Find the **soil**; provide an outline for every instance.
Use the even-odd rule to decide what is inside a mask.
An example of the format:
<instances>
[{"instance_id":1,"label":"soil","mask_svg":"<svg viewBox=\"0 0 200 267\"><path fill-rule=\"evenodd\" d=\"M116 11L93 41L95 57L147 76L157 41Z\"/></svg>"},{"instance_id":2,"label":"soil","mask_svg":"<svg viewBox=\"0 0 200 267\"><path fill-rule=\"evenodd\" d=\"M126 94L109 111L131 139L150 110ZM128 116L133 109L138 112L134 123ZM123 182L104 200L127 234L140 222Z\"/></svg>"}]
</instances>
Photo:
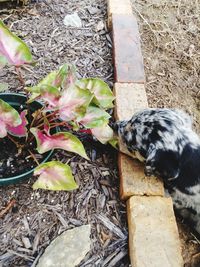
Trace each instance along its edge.
<instances>
[{"instance_id":1,"label":"soil","mask_svg":"<svg viewBox=\"0 0 200 267\"><path fill-rule=\"evenodd\" d=\"M189 113L192 117L194 122L194 126L198 133L200 133L200 49L199 37L200 21L199 19L200 6L198 1L190 1L184 0L180 1L172 0L132 0L133 11L138 19L140 33L143 53L146 78L146 90L150 107L173 107L182 109ZM200 242L196 235L181 219L177 217L178 223L178 227L182 245L182 249L185 267L194 267L200 266Z\"/></svg>"},{"instance_id":2,"label":"soil","mask_svg":"<svg viewBox=\"0 0 200 267\"><path fill-rule=\"evenodd\" d=\"M0 140L0 152L1 150L0 159L0 179L3 178L7 178L19 175L32 169L37 166L37 161L36 163L32 154L37 158L37 160L41 162L41 160L45 157L39 154L38 154L36 150L36 146L35 142L31 142L31 143L26 142L25 138L18 139L13 137L10 137L17 143L18 147L8 138L4 138ZM30 153L29 151L31 151L31 155Z\"/></svg>"}]
</instances>

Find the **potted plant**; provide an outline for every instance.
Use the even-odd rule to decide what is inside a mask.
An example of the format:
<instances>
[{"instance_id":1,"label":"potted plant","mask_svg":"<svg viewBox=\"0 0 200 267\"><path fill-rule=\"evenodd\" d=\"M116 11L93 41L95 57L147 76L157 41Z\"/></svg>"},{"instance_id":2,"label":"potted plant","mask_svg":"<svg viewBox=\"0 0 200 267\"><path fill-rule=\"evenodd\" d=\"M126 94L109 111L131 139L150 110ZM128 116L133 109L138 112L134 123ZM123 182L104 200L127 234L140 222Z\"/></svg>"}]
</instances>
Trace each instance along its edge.
<instances>
[{"instance_id":1,"label":"potted plant","mask_svg":"<svg viewBox=\"0 0 200 267\"><path fill-rule=\"evenodd\" d=\"M36 85L32 87L25 87L25 83L20 71L24 64L34 64L31 53L27 45L19 38L15 35L0 21L0 69L8 63L15 66L17 72L24 89L25 95L2 93L0 96L0 147L6 147L7 155L4 159L0 158L0 184L4 184L25 178L29 176L33 173L39 178L33 185L34 189L41 188L55 190L71 190L77 188L69 165L56 161L48 161L53 149L63 149L78 154L88 160L89 160L82 143L73 132L83 131L93 135L97 139L104 144L108 142L115 147L116 141L113 136L113 132L108 124L110 116L105 110L113 107L112 103L114 98L112 92L107 84L103 81L97 78L90 78L76 79L75 70L73 66L65 64L58 69L50 73ZM15 174L16 170L14 162L22 162L21 167L27 159L32 162L28 166L28 170ZM62 131L62 126L69 130ZM13 169L14 173L7 171ZM5 84L0 84L0 86L5 87ZM26 157L22 161L21 157ZM3 164L7 166L4 169Z\"/></svg>"}]
</instances>

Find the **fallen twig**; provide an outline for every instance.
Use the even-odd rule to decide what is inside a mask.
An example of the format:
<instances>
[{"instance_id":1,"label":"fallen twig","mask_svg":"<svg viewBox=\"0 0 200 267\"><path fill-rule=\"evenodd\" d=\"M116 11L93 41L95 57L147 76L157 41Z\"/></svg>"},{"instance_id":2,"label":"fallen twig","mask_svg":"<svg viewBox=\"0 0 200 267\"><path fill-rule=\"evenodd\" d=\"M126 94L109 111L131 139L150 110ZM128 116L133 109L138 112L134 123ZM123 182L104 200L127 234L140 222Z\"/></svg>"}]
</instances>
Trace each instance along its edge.
<instances>
[{"instance_id":1,"label":"fallen twig","mask_svg":"<svg viewBox=\"0 0 200 267\"><path fill-rule=\"evenodd\" d=\"M13 207L16 202L16 201L17 200L14 199L10 200L6 207L0 212L0 218L1 218Z\"/></svg>"}]
</instances>

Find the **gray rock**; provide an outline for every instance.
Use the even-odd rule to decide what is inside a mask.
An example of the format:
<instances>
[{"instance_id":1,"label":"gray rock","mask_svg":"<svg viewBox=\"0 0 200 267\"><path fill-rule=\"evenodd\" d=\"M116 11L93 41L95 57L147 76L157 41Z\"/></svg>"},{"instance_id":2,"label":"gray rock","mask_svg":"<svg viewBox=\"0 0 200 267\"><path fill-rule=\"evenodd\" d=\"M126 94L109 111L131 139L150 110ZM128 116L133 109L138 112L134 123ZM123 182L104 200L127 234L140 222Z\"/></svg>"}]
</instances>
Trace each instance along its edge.
<instances>
[{"instance_id":1,"label":"gray rock","mask_svg":"<svg viewBox=\"0 0 200 267\"><path fill-rule=\"evenodd\" d=\"M68 27L82 27L82 22L80 18L77 13L74 13L70 15L66 15L63 21L64 25Z\"/></svg>"},{"instance_id":2,"label":"gray rock","mask_svg":"<svg viewBox=\"0 0 200 267\"><path fill-rule=\"evenodd\" d=\"M104 29L104 22L103 21L99 21L96 26L96 31L100 31Z\"/></svg>"},{"instance_id":3,"label":"gray rock","mask_svg":"<svg viewBox=\"0 0 200 267\"><path fill-rule=\"evenodd\" d=\"M94 15L100 12L100 10L98 8L94 7L89 7L87 8L89 13L91 14L89 15Z\"/></svg>"},{"instance_id":4,"label":"gray rock","mask_svg":"<svg viewBox=\"0 0 200 267\"><path fill-rule=\"evenodd\" d=\"M41 257L37 266L38 267L73 267L77 265L84 259L85 255L89 252L90 248L90 237L91 225L82 225L84 226L77 227L66 231L52 241L50 245L46 249L44 253Z\"/></svg>"}]
</instances>

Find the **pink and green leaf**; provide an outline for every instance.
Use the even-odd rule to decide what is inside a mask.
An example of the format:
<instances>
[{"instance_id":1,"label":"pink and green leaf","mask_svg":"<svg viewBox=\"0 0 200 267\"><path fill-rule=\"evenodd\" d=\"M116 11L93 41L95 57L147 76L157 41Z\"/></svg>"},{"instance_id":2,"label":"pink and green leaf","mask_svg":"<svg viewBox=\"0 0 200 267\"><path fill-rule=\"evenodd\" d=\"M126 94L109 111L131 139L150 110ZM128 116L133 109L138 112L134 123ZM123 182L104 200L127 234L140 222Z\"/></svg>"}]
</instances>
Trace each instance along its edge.
<instances>
[{"instance_id":1,"label":"pink and green leaf","mask_svg":"<svg viewBox=\"0 0 200 267\"><path fill-rule=\"evenodd\" d=\"M59 88L61 87L63 82L65 79L68 72L68 68L66 64L62 65L64 66L61 66L59 70L54 72L56 73L54 78L49 84L49 85Z\"/></svg>"},{"instance_id":2,"label":"pink and green leaf","mask_svg":"<svg viewBox=\"0 0 200 267\"><path fill-rule=\"evenodd\" d=\"M40 92L41 96L42 99L47 102L49 106L54 107L56 107L58 105L58 101L59 101L61 95L59 90L55 87L48 85L43 85L45 86L41 86Z\"/></svg>"},{"instance_id":3,"label":"pink and green leaf","mask_svg":"<svg viewBox=\"0 0 200 267\"><path fill-rule=\"evenodd\" d=\"M104 125L104 126L91 129L92 134L103 144L105 144L112 140L113 140L114 136L114 132L113 131L110 127L109 125Z\"/></svg>"},{"instance_id":4,"label":"pink and green leaf","mask_svg":"<svg viewBox=\"0 0 200 267\"><path fill-rule=\"evenodd\" d=\"M54 82L56 78L57 74L58 71L54 71L50 73L44 78L35 86L26 88L27 91L33 94L29 97L28 103L30 103L41 96L41 88L51 86L53 86Z\"/></svg>"},{"instance_id":5,"label":"pink and green leaf","mask_svg":"<svg viewBox=\"0 0 200 267\"><path fill-rule=\"evenodd\" d=\"M15 127L21 124L22 121L18 112L11 106L6 102L0 99L0 134L0 138L2 138L6 136L7 134L7 127Z\"/></svg>"},{"instance_id":6,"label":"pink and green leaf","mask_svg":"<svg viewBox=\"0 0 200 267\"><path fill-rule=\"evenodd\" d=\"M27 45L18 37L9 30L1 20L0 21L0 55L6 58L7 61L11 64L16 66L20 66L24 64L31 64L32 62L32 56L30 51Z\"/></svg>"},{"instance_id":7,"label":"pink and green leaf","mask_svg":"<svg viewBox=\"0 0 200 267\"><path fill-rule=\"evenodd\" d=\"M34 174L34 175L39 176L38 180L33 184L33 189L37 189L58 190L64 190L68 191L69 190L73 190L78 188L78 186L73 177L72 172L69 165L60 162L54 161L50 161L52 162L47 162L42 164L35 169Z\"/></svg>"},{"instance_id":8,"label":"pink and green leaf","mask_svg":"<svg viewBox=\"0 0 200 267\"><path fill-rule=\"evenodd\" d=\"M45 95L51 94L47 98L48 101L56 96L57 99L59 95L60 97L60 91L62 87L66 87L71 84L74 78L73 77L74 73L69 65L65 64L58 69L60 70L53 71L40 81L37 85L32 87L28 87L27 90L28 92L32 93L31 97L29 99L28 103L29 103L36 99L42 97L44 99ZM55 101L53 101L53 104L55 104ZM46 94L45 93L46 90Z\"/></svg>"},{"instance_id":9,"label":"pink and green leaf","mask_svg":"<svg viewBox=\"0 0 200 267\"><path fill-rule=\"evenodd\" d=\"M108 121L110 117L110 115L102 109L92 105L88 107L86 113L83 117L78 120L76 120L87 128L93 128L100 127L106 124L108 124Z\"/></svg>"},{"instance_id":10,"label":"pink and green leaf","mask_svg":"<svg viewBox=\"0 0 200 267\"><path fill-rule=\"evenodd\" d=\"M75 67L67 64L63 64L65 65L61 66L58 72L53 84L52 85L57 87L61 87L62 89L66 89L70 86L75 83L76 79L76 75Z\"/></svg>"},{"instance_id":11,"label":"pink and green leaf","mask_svg":"<svg viewBox=\"0 0 200 267\"><path fill-rule=\"evenodd\" d=\"M63 120L67 121L74 120L79 117L83 117L86 112L86 110L88 106L92 100L93 96L89 90L83 90L75 86L71 86L66 90L64 91L59 101L59 110L60 118Z\"/></svg>"},{"instance_id":12,"label":"pink and green leaf","mask_svg":"<svg viewBox=\"0 0 200 267\"><path fill-rule=\"evenodd\" d=\"M88 160L88 156L87 156L84 148L82 143L81 142L77 137L70 133L66 132L60 132L52 135L48 135L48 134L43 132L36 128L31 128L30 130L35 137L36 138L37 146L37 151L41 154L53 149L61 149L78 154Z\"/></svg>"},{"instance_id":13,"label":"pink and green leaf","mask_svg":"<svg viewBox=\"0 0 200 267\"><path fill-rule=\"evenodd\" d=\"M0 138L2 138L6 136L7 136L7 132L6 125L4 121L1 121L1 118L0 120Z\"/></svg>"},{"instance_id":14,"label":"pink and green leaf","mask_svg":"<svg viewBox=\"0 0 200 267\"><path fill-rule=\"evenodd\" d=\"M112 108L113 107L113 103L114 97L112 92L108 85L102 80L97 78L83 78L76 82L76 84L79 88L83 89L87 89L91 91L94 95L95 96L93 100L94 103L99 106L106 109L108 108Z\"/></svg>"},{"instance_id":15,"label":"pink and green leaf","mask_svg":"<svg viewBox=\"0 0 200 267\"><path fill-rule=\"evenodd\" d=\"M21 120L21 124L15 127L11 126L7 126L7 130L11 135L19 137L23 137L27 135L27 130L26 125L28 124L28 120L26 119L27 111L28 110L25 110L21 112L20 115Z\"/></svg>"}]
</instances>

